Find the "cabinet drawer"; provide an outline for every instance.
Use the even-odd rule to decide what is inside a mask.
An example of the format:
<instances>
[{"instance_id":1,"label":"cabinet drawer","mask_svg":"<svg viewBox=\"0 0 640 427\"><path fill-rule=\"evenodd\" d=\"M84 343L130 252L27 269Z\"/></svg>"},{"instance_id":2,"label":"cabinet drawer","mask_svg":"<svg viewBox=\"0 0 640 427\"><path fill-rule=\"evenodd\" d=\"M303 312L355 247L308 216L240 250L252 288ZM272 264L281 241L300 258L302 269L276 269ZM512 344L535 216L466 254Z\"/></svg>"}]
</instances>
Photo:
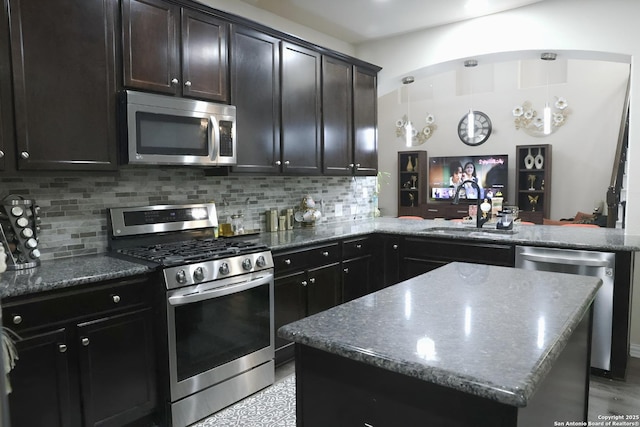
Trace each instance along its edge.
<instances>
[{"instance_id":1,"label":"cabinet drawer","mask_svg":"<svg viewBox=\"0 0 640 427\"><path fill-rule=\"evenodd\" d=\"M147 303L151 294L148 277L141 277L135 279L113 282L103 285L89 286L83 289L43 295L36 295L29 298L14 301L10 300L3 302L3 324L18 333L43 326L49 327L53 325L75 319L80 319L87 316L94 316L99 313L114 311Z\"/></svg>"},{"instance_id":2,"label":"cabinet drawer","mask_svg":"<svg viewBox=\"0 0 640 427\"><path fill-rule=\"evenodd\" d=\"M369 237L364 237L362 238L352 239L343 241L342 246L342 253L343 259L357 258L358 257L372 254L374 249L374 245L373 238Z\"/></svg>"},{"instance_id":3,"label":"cabinet drawer","mask_svg":"<svg viewBox=\"0 0 640 427\"><path fill-rule=\"evenodd\" d=\"M492 265L509 266L514 267L514 247L510 245L499 244L484 242L465 242L457 240L405 238L401 247L404 258L451 262L453 261L472 262Z\"/></svg>"},{"instance_id":4,"label":"cabinet drawer","mask_svg":"<svg viewBox=\"0 0 640 427\"><path fill-rule=\"evenodd\" d=\"M277 253L273 254L275 270L276 275L286 272L314 267L340 261L340 247L338 243L333 244L303 248L292 251Z\"/></svg>"}]
</instances>

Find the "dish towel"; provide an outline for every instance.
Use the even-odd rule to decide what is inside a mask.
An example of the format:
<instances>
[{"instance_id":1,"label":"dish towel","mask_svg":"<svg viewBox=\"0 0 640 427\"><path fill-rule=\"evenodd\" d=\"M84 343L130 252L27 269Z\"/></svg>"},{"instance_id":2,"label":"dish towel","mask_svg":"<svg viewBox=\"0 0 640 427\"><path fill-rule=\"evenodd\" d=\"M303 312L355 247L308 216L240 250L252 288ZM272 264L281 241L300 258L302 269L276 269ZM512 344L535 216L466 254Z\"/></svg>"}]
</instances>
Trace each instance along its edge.
<instances>
[{"instance_id":1,"label":"dish towel","mask_svg":"<svg viewBox=\"0 0 640 427\"><path fill-rule=\"evenodd\" d=\"M20 339L20 337L8 328L2 327L2 346L4 366L4 371L6 378L5 385L6 383L6 394L9 394L11 391L11 387L9 379L9 374L11 370L15 367L15 361L19 359L18 355L12 336L17 339Z\"/></svg>"}]
</instances>

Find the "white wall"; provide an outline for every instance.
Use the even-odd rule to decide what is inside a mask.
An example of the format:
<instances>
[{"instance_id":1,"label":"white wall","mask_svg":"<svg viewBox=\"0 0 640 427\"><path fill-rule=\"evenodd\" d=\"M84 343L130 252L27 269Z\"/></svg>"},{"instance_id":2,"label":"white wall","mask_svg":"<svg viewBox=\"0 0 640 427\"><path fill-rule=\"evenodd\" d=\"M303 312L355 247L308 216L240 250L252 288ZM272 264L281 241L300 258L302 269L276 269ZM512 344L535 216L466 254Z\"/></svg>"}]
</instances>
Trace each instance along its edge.
<instances>
[{"instance_id":1,"label":"white wall","mask_svg":"<svg viewBox=\"0 0 640 427\"><path fill-rule=\"evenodd\" d=\"M629 73L629 65L625 63L584 60L557 60L554 64L559 72L555 74L558 83L546 85L546 64L538 59L481 64L476 68L445 72L418 79L408 87L404 86L379 98L379 169L391 173L393 183L382 188L379 203L384 216L397 216L397 161L397 152L413 149L406 147L403 139L396 136L395 121L407 113L407 88L409 92L411 119L416 126L422 127L427 113L435 115L437 128L430 139L416 149L426 150L429 156L508 154L510 159L508 202L515 203L515 145L552 144L552 182L551 214L550 219L571 218L579 211L591 213L596 201L604 202L610 181ZM569 104L567 122L548 137L535 137L515 128L512 111L515 106L529 100L540 115L546 99L553 103L554 95L566 98ZM457 124L470 107L471 102L474 109L486 112L492 121L493 131L487 142L477 147L470 147L461 142L456 133ZM533 74L534 78L525 82L525 74ZM464 79L472 79L470 86ZM469 87L475 88L471 95Z\"/></svg>"},{"instance_id":2,"label":"white wall","mask_svg":"<svg viewBox=\"0 0 640 427\"><path fill-rule=\"evenodd\" d=\"M623 60L626 56L631 64L631 82L629 132L627 207L626 234L640 234L640 207L640 172L632 166L640 164L640 83L640 67L632 67L640 54L640 26L637 21L640 16L640 2L633 0L552 0L474 20L369 43L358 46L356 53L357 57L384 67L379 76L380 96L399 88L401 76L413 74L444 64L448 70L451 62L460 63L462 59L494 54L505 55L522 51L563 51L575 58L582 57L602 59ZM633 347L640 350L640 302L636 300L632 307L631 340ZM634 274L635 294L640 292L640 269L636 269ZM380 110L379 123L383 125L390 113L384 105ZM558 180L569 179L554 174L554 188ZM608 75L602 75L601 79L608 79Z\"/></svg>"}]
</instances>

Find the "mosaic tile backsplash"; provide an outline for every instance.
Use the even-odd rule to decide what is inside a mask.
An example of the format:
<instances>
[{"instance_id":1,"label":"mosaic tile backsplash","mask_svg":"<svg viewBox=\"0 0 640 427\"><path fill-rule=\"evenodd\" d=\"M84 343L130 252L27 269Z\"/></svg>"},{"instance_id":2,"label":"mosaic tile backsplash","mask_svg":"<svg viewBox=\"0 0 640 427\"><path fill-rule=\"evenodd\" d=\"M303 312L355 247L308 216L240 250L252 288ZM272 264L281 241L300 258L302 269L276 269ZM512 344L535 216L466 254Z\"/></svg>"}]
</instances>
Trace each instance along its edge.
<instances>
[{"instance_id":1,"label":"mosaic tile backsplash","mask_svg":"<svg viewBox=\"0 0 640 427\"><path fill-rule=\"evenodd\" d=\"M373 216L373 193L376 181L375 177L282 177L276 176L254 177L205 177L203 171L196 168L124 168L114 173L42 173L32 176L26 174L14 177L0 177L0 198L13 194L35 200L40 207L42 221L39 242L42 260L47 260L107 252L107 231L106 208L166 204L198 203L216 201L219 223L236 213L243 213L245 228L265 230L265 210L276 208L280 210L298 207L303 196L310 194L322 212L322 217L318 224L368 218Z\"/></svg>"}]
</instances>

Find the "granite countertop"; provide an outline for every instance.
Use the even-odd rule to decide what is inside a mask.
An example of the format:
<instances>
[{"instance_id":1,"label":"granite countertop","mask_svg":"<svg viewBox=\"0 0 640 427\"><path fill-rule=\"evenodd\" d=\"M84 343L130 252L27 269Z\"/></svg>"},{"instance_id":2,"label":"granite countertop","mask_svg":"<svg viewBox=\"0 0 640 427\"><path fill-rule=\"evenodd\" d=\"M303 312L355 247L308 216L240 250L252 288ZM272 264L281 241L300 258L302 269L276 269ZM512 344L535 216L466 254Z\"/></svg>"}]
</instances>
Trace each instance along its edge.
<instances>
[{"instance_id":1,"label":"granite countertop","mask_svg":"<svg viewBox=\"0 0 640 427\"><path fill-rule=\"evenodd\" d=\"M93 283L107 280L127 277L152 272L152 268L141 264L120 259L105 254L62 259L53 261L43 261L39 267L20 271L7 271L0 274L0 298L5 298Z\"/></svg>"},{"instance_id":2,"label":"granite countertop","mask_svg":"<svg viewBox=\"0 0 640 427\"><path fill-rule=\"evenodd\" d=\"M483 231L478 231L455 222L432 220L409 220L393 218L378 218L367 220L330 223L320 222L313 227L277 232L266 232L254 235L242 235L233 238L256 241L265 244L273 250L290 250L303 245L318 244L339 239L362 236L377 232L402 235L507 243L551 247L608 251L640 251L640 235L627 235L622 229L564 227L560 226L519 226L514 234L492 232L491 225L485 225ZM72 286L94 283L99 281L129 276L152 271L154 268L114 258L107 254L95 255L49 261L44 261L40 267L23 271L8 271L0 274L0 298L11 297Z\"/></svg>"},{"instance_id":3,"label":"granite countertop","mask_svg":"<svg viewBox=\"0 0 640 427\"><path fill-rule=\"evenodd\" d=\"M599 278L555 273L526 271L518 269L455 262L390 287L282 327L278 332L281 337L344 357L513 406L524 408L554 363L593 300L601 282Z\"/></svg>"}]
</instances>

